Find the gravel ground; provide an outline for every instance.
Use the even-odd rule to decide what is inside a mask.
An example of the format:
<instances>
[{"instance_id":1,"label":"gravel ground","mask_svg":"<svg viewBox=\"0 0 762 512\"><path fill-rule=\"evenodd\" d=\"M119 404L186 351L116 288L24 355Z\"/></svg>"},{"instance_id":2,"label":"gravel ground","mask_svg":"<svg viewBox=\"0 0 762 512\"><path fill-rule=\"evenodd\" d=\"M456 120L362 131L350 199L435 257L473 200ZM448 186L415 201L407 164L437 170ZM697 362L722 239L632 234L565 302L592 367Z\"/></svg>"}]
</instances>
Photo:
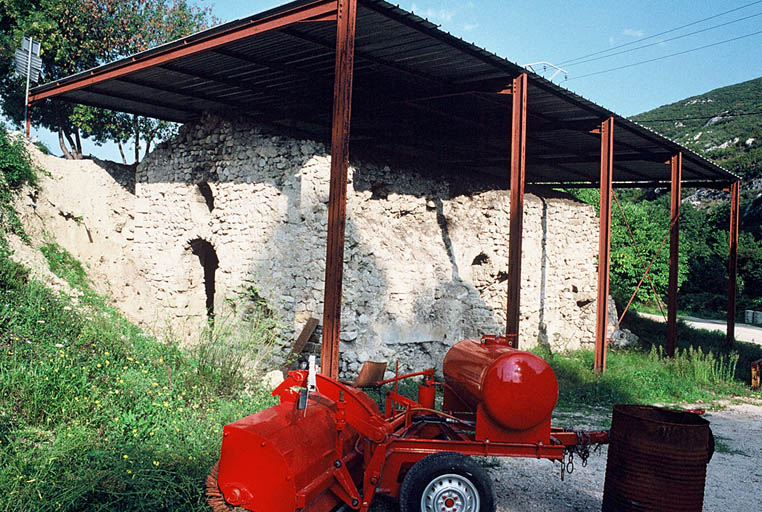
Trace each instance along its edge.
<instances>
[{"instance_id":1,"label":"gravel ground","mask_svg":"<svg viewBox=\"0 0 762 512\"><path fill-rule=\"evenodd\" d=\"M707 413L718 448L708 466L704 505L704 511L711 512L719 511L728 512L758 510L762 483L762 402L749 402L729 405L723 409ZM488 459L489 472L496 490L498 512L565 511L599 511L601 507L605 475L607 450L604 446L599 453L591 455L585 468L575 459L575 471L560 481L560 466L545 460L525 459ZM371 512L395 512L399 510L397 504L391 500L377 499ZM597 416L593 425L574 424L582 428L601 428L603 417Z\"/></svg>"}]
</instances>

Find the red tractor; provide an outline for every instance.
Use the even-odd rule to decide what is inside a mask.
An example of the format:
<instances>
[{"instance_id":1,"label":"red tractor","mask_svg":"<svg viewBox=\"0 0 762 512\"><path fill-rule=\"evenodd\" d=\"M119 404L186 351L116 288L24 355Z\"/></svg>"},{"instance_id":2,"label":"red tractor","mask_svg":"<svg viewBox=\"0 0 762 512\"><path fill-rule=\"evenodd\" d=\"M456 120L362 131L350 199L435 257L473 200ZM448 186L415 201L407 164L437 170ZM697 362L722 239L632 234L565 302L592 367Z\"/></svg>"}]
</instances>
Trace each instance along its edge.
<instances>
[{"instance_id":1,"label":"red tractor","mask_svg":"<svg viewBox=\"0 0 762 512\"><path fill-rule=\"evenodd\" d=\"M586 457L589 445L608 443L608 432L581 432L551 427L551 416L558 397L558 384L553 370L540 356L512 348L512 339L499 336L484 336L481 340L467 339L452 346L443 362L444 383L435 381L433 369L382 380L386 364L367 363L354 385L318 374L313 362L308 370L293 371L273 392L281 403L224 427L220 460L207 479L208 502L216 512L238 509L256 512L327 512L339 509L367 511L376 493L399 498L401 512L495 512L495 492L485 470L470 456L523 457L548 459L563 462L575 452ZM377 387L394 382L394 389L386 392L384 412L360 387ZM397 382L414 377L421 378L416 401L398 393ZM440 408L437 389L443 389Z\"/></svg>"}]
</instances>

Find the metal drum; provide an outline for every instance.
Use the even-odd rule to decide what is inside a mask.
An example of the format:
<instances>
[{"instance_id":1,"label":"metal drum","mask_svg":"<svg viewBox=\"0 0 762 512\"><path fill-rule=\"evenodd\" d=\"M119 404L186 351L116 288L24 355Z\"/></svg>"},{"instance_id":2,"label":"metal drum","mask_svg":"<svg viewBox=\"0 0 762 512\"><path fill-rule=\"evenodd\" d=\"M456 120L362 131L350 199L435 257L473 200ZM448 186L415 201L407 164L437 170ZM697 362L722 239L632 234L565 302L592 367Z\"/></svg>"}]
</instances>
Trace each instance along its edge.
<instances>
[{"instance_id":1,"label":"metal drum","mask_svg":"<svg viewBox=\"0 0 762 512\"><path fill-rule=\"evenodd\" d=\"M706 467L714 452L714 440L708 421L697 414L654 407L631 405L615 405L613 412L602 508L603 512L658 511L702 512Z\"/></svg>"}]
</instances>

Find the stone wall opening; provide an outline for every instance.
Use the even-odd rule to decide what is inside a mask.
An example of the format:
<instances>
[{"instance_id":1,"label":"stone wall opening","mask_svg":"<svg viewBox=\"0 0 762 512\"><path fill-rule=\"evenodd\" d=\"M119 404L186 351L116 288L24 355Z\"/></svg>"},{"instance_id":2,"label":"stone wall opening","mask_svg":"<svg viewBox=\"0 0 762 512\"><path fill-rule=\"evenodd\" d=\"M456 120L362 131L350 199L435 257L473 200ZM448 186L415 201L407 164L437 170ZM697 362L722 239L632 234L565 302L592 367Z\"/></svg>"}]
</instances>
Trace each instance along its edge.
<instances>
[{"instance_id":1,"label":"stone wall opening","mask_svg":"<svg viewBox=\"0 0 762 512\"><path fill-rule=\"evenodd\" d=\"M197 184L197 189L199 193L204 200L210 213L214 208L214 195L212 190L208 182L202 182Z\"/></svg>"},{"instance_id":2,"label":"stone wall opening","mask_svg":"<svg viewBox=\"0 0 762 512\"><path fill-rule=\"evenodd\" d=\"M208 319L214 319L215 282L215 277L216 271L219 265L219 260L213 245L209 242L199 238L189 241L189 246L192 253L197 256L204 272L204 281L206 300L205 305Z\"/></svg>"}]
</instances>

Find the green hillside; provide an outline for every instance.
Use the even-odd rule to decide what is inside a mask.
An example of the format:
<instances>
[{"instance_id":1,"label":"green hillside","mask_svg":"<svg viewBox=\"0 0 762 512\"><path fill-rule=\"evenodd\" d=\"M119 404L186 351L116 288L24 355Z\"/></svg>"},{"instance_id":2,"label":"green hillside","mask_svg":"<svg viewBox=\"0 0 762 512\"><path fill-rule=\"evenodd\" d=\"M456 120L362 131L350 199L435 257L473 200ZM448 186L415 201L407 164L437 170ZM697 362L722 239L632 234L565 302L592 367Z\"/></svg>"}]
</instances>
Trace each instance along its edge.
<instances>
[{"instance_id":1,"label":"green hillside","mask_svg":"<svg viewBox=\"0 0 762 512\"><path fill-rule=\"evenodd\" d=\"M749 81L717 89L636 115L632 119L696 151L742 177L740 233L738 255L738 319L746 309L762 310L762 193L762 127L762 77ZM681 230L681 270L687 272L680 284L679 309L699 316L721 318L725 316L726 306L729 206L722 192L706 195L687 189L682 197L691 199L683 204ZM668 198L659 192L632 191L624 195L628 208L637 212L648 212L648 218L660 218L667 226L669 215ZM612 294L628 297L632 279L641 272L614 268L612 272ZM612 243L612 262L629 260L623 257L615 261L615 256L630 250L629 240L615 234ZM627 279L616 279L619 274L626 274ZM648 236L658 238L655 232L648 232ZM639 302L648 302L639 296ZM652 248L646 244L646 252Z\"/></svg>"},{"instance_id":2,"label":"green hillside","mask_svg":"<svg viewBox=\"0 0 762 512\"><path fill-rule=\"evenodd\" d=\"M717 89L636 115L632 119L706 156L748 180L762 176L762 77L753 80Z\"/></svg>"}]
</instances>

